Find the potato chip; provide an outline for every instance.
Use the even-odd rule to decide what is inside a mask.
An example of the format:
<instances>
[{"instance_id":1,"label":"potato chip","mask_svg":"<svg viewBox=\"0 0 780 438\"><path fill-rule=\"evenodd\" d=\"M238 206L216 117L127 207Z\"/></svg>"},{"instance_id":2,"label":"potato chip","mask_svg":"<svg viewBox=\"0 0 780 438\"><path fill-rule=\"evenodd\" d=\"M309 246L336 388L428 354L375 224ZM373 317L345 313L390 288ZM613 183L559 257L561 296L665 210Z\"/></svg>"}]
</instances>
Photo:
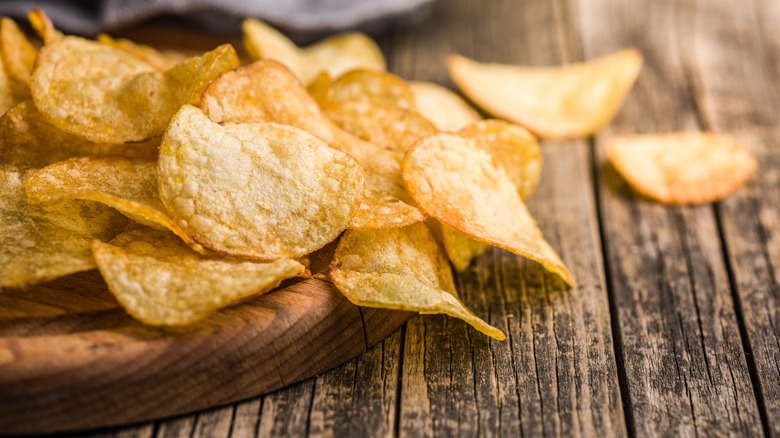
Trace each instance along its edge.
<instances>
[{"instance_id":1,"label":"potato chip","mask_svg":"<svg viewBox=\"0 0 780 438\"><path fill-rule=\"evenodd\" d=\"M397 76L382 71L360 70L352 70L339 77L331 84L330 102L353 101L363 101L370 102L380 105L388 105L406 109L414 109L416 105L414 97L406 82Z\"/></svg>"},{"instance_id":2,"label":"potato chip","mask_svg":"<svg viewBox=\"0 0 780 438\"><path fill-rule=\"evenodd\" d=\"M668 204L694 204L712 202L722 199L744 184L754 172L758 164L753 155L733 138L713 133L689 132L617 136L608 141L607 158L622 176L639 192L652 198Z\"/></svg>"},{"instance_id":3,"label":"potato chip","mask_svg":"<svg viewBox=\"0 0 780 438\"><path fill-rule=\"evenodd\" d=\"M98 155L114 155L142 159L149 161L156 160L160 138L158 137L139 143L116 144L112 143L96 143L66 132L49 123L37 109L30 99L18 104L6 112L0 119L0 164L10 165L20 169L43 167L72 157Z\"/></svg>"},{"instance_id":4,"label":"potato chip","mask_svg":"<svg viewBox=\"0 0 780 438\"><path fill-rule=\"evenodd\" d=\"M33 172L27 177L26 190L30 198L42 201L51 201L60 199L71 198L100 202L116 209L128 217L144 225L171 230L191 247L201 253L209 253L206 249L186 235L181 229L169 216L159 197L156 173L156 162L143 161L117 157L79 157L56 163Z\"/></svg>"},{"instance_id":5,"label":"potato chip","mask_svg":"<svg viewBox=\"0 0 780 438\"><path fill-rule=\"evenodd\" d=\"M478 330L498 340L505 339L504 333L484 321L467 309L454 293L454 283L448 263L428 229L422 224L414 224L406 227L384 230L364 231L350 230L344 234L336 251L330 272L333 283L350 301L360 306L416 311L424 314L441 313L462 319Z\"/></svg>"},{"instance_id":6,"label":"potato chip","mask_svg":"<svg viewBox=\"0 0 780 438\"><path fill-rule=\"evenodd\" d=\"M384 57L377 44L365 34L353 32L332 36L306 48L300 49L290 40L282 34L268 25L255 19L247 19L243 23L244 42L248 52L254 60L273 59L285 65L305 84L312 82L323 70L333 77L337 77L348 71L356 69L386 70Z\"/></svg>"},{"instance_id":7,"label":"potato chip","mask_svg":"<svg viewBox=\"0 0 780 438\"><path fill-rule=\"evenodd\" d=\"M357 209L363 194L364 178L362 169L355 160L308 133L291 126L270 123L218 125L212 122L196 107L186 105L176 114L161 143L158 172L161 199L174 220L187 234L207 248L226 254L264 260L302 256L320 248L338 236Z\"/></svg>"},{"instance_id":8,"label":"potato chip","mask_svg":"<svg viewBox=\"0 0 780 438\"><path fill-rule=\"evenodd\" d=\"M37 53L37 51L29 41L26 36L12 19L4 17L0 21L0 55L2 56L3 66L12 81L17 83L16 91L20 98L25 97L29 97L29 93L30 76Z\"/></svg>"},{"instance_id":9,"label":"potato chip","mask_svg":"<svg viewBox=\"0 0 780 438\"><path fill-rule=\"evenodd\" d=\"M161 134L174 114L183 104L199 102L202 92L214 78L238 65L238 58L231 45L223 45L201 56L189 59L162 73L148 62L122 49L74 36L65 36L45 45L40 51L31 79L31 93L36 106L49 121L61 129L95 142L121 143L145 140Z\"/></svg>"},{"instance_id":10,"label":"potato chip","mask_svg":"<svg viewBox=\"0 0 780 438\"><path fill-rule=\"evenodd\" d=\"M518 123L543 138L558 139L584 137L594 133L611 120L618 110L639 73L642 63L642 55L635 49L625 49L615 53L586 62L553 67L531 67L489 63L480 63L459 55L450 55L447 59L447 66L452 80L464 94L480 107L492 115Z\"/></svg>"},{"instance_id":11,"label":"potato chip","mask_svg":"<svg viewBox=\"0 0 780 438\"><path fill-rule=\"evenodd\" d=\"M307 91L317 104L322 108L327 106L331 99L332 91L331 87L333 80L329 74L323 71L310 83L306 87Z\"/></svg>"},{"instance_id":12,"label":"potato chip","mask_svg":"<svg viewBox=\"0 0 780 438\"><path fill-rule=\"evenodd\" d=\"M542 157L536 138L522 127L500 120L483 120L471 124L456 133L461 136L474 139L479 146L490 153L498 165L504 169L523 200L529 199L535 191L540 179L542 168Z\"/></svg>"},{"instance_id":13,"label":"potato chip","mask_svg":"<svg viewBox=\"0 0 780 438\"><path fill-rule=\"evenodd\" d=\"M105 34L100 34L97 38L98 42L126 51L131 54L144 60L156 68L161 71L165 71L186 60L187 56L183 53L172 51L159 51L152 47L136 43L130 40L121 38L117 39L111 37Z\"/></svg>"},{"instance_id":14,"label":"potato chip","mask_svg":"<svg viewBox=\"0 0 780 438\"><path fill-rule=\"evenodd\" d=\"M46 44L50 43L62 38L63 34L56 30L53 24L44 11L38 8L34 8L28 14L29 22L33 29L40 37L44 42Z\"/></svg>"},{"instance_id":15,"label":"potato chip","mask_svg":"<svg viewBox=\"0 0 780 438\"><path fill-rule=\"evenodd\" d=\"M474 122L481 120L480 114L459 96L450 90L437 84L429 82L414 81L406 83L412 93L417 111L433 123L441 131L456 131Z\"/></svg>"},{"instance_id":16,"label":"potato chip","mask_svg":"<svg viewBox=\"0 0 780 438\"><path fill-rule=\"evenodd\" d=\"M92 250L99 269L112 293L129 314L145 324L174 326L190 324L222 308L272 290L283 280L295 276L304 270L304 266L295 260L285 259L265 263L226 258L208 258L193 251L172 234L165 231L149 229L138 229L121 234L108 243L95 240L92 244Z\"/></svg>"},{"instance_id":17,"label":"potato chip","mask_svg":"<svg viewBox=\"0 0 780 438\"><path fill-rule=\"evenodd\" d=\"M76 272L95 268L89 245L94 238L110 239L123 230L127 223L126 218L114 210L101 204L78 200L47 203L29 199L25 193L25 175L22 171L0 170L0 287L15 287L33 284Z\"/></svg>"},{"instance_id":18,"label":"potato chip","mask_svg":"<svg viewBox=\"0 0 780 438\"><path fill-rule=\"evenodd\" d=\"M383 148L391 153L401 162L407 150L420 138L438 132L435 126L417 112L390 105L382 105L367 101L348 100L335 102L327 106L327 115L343 129L349 133Z\"/></svg>"},{"instance_id":19,"label":"potato chip","mask_svg":"<svg viewBox=\"0 0 780 438\"><path fill-rule=\"evenodd\" d=\"M354 157L366 171L366 185L363 201L358 211L350 221L348 227L354 229L378 229L402 226L424 220L425 216L414 206L411 198L404 187L400 172L400 162L393 154L379 146L362 140L344 131L328 118L291 72L283 65L271 60L261 60L223 75L212 83L204 93L201 107L213 122L255 122L265 120L297 127L310 133L325 141L331 146Z\"/></svg>"},{"instance_id":20,"label":"potato chip","mask_svg":"<svg viewBox=\"0 0 780 438\"><path fill-rule=\"evenodd\" d=\"M548 270L558 275L568 284L572 285L572 279L560 258L545 240L518 193L503 168L499 167L489 153L478 146L474 140L449 133L441 133L423 138L408 151L403 163L403 178L408 190L423 210L446 225L472 238L486 242L539 262Z\"/></svg>"},{"instance_id":21,"label":"potato chip","mask_svg":"<svg viewBox=\"0 0 780 438\"><path fill-rule=\"evenodd\" d=\"M15 85L2 64L0 58L0 112L4 113L9 109L16 105L21 100L17 95Z\"/></svg>"}]
</instances>

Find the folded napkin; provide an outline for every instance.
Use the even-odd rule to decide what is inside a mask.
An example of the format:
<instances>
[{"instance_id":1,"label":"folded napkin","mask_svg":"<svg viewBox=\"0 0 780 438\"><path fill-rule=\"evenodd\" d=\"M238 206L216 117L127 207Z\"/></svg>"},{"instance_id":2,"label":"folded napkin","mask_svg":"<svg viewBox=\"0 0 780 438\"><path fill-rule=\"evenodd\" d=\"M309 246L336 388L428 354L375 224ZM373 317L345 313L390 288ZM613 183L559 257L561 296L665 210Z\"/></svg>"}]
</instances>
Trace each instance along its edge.
<instances>
[{"instance_id":1,"label":"folded napkin","mask_svg":"<svg viewBox=\"0 0 780 438\"><path fill-rule=\"evenodd\" d=\"M375 35L396 27L416 22L424 18L428 13L433 0L193 0L140 0L136 1L116 0L2 0L0 4L0 14L24 21L29 10L35 7L43 9L58 28L65 32L90 36L102 32L113 32L148 19L164 15L173 15L190 21L211 31L223 33L236 33L240 31L240 22L247 17L253 17L265 21L298 39L309 39L340 30L359 30Z\"/></svg>"}]
</instances>

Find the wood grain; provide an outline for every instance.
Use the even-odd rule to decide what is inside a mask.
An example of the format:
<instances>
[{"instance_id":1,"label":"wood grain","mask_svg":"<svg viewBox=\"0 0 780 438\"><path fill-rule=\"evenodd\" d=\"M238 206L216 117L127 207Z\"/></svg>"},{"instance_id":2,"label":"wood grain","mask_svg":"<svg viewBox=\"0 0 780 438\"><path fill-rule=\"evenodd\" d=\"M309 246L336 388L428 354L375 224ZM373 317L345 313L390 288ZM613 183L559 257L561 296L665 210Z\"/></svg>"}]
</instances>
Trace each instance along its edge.
<instances>
[{"instance_id":1,"label":"wood grain","mask_svg":"<svg viewBox=\"0 0 780 438\"><path fill-rule=\"evenodd\" d=\"M715 212L710 205L695 207L668 207L635 195L605 162L603 144L613 134L702 129L684 63L687 58L679 46L688 36L687 30L693 26L693 2L646 2L639 4L610 0L579 2L584 54L590 58L627 46L636 46L645 56L645 66L620 116L596 137L599 196L609 278L616 312L627 396L627 413L632 432L640 436L700 435L709 436L718 434L756 436L763 432L741 341L735 307L731 296L729 275L724 262Z\"/></svg>"},{"instance_id":2,"label":"wood grain","mask_svg":"<svg viewBox=\"0 0 780 438\"><path fill-rule=\"evenodd\" d=\"M53 432L136 422L184 413L232 402L282 387L332 368L364 352L368 346L361 311L349 302L329 283L314 279L302 281L247 302L226 309L199 323L180 329L152 328L137 323L118 309L103 285L90 282L95 275L89 273L62 279L39 288L4 293L2 317L7 320L0 335L0 429L5 433ZM370 328L372 342L384 338L408 317L406 313L382 315L382 311L374 311ZM232 409L211 414L203 413L196 424L195 432L208 437L225 422L232 423Z\"/></svg>"}]
</instances>

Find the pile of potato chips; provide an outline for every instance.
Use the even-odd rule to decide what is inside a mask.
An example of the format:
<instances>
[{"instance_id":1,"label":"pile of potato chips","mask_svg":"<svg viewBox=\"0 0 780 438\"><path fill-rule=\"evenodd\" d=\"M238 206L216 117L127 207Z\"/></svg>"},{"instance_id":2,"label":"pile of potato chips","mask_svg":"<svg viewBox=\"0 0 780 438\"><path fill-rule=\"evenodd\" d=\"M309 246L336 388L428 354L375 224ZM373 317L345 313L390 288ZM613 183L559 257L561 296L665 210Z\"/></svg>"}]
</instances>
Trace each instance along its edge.
<instances>
[{"instance_id":1,"label":"pile of potato chips","mask_svg":"<svg viewBox=\"0 0 780 438\"><path fill-rule=\"evenodd\" d=\"M137 320L154 325L183 325L196 321L223 307L272 290L287 278L317 275L327 278L355 305L446 314L460 318L493 338L504 339L503 333L477 317L458 299L450 266L462 271L492 244L538 262L570 286L574 280L555 250L546 242L525 204L538 184L543 163L534 132L545 137L583 136L594 132L614 115L638 73L642 56L630 49L590 63L544 70L480 64L454 54L448 61L454 80L476 104L509 121L485 120L459 96L439 85L404 80L385 71L384 56L372 40L359 33L342 34L302 49L266 24L248 19L243 26L246 48L253 61L243 64L230 44L192 58L104 36L94 40L60 34L40 10L30 13L30 22L44 43L38 51L11 20L3 19L0 28L0 132L0 287L24 287L82 270L98 268L118 302ZM616 163L631 163L620 146L615 146Z\"/></svg>"}]
</instances>

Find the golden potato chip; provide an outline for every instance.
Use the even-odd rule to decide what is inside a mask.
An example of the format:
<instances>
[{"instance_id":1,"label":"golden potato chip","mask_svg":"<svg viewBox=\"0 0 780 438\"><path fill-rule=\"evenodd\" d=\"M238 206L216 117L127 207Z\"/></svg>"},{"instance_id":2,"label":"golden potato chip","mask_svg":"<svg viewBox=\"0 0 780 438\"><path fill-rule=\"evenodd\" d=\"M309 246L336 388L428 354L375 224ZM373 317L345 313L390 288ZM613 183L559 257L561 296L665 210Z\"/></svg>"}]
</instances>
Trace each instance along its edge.
<instances>
[{"instance_id":1,"label":"golden potato chip","mask_svg":"<svg viewBox=\"0 0 780 438\"><path fill-rule=\"evenodd\" d=\"M343 235L335 254L329 273L334 284L352 303L361 306L416 311L424 314L441 313L462 319L478 330L498 340L505 339L504 333L484 321L467 309L454 293L454 283L448 263L430 232L423 224L414 224L406 227L383 230L364 231L350 230Z\"/></svg>"},{"instance_id":2,"label":"golden potato chip","mask_svg":"<svg viewBox=\"0 0 780 438\"><path fill-rule=\"evenodd\" d=\"M366 185L363 201L358 211L347 226L352 229L378 229L402 226L424 220L425 216L414 206L411 198L404 187L400 172L400 162L392 153L377 145L362 140L340 129L322 110L292 73L284 66L272 60L261 60L223 75L213 82L204 93L201 107L213 122L239 122L248 123L266 120L297 127L310 133L325 141L331 146L354 157L366 171Z\"/></svg>"},{"instance_id":3,"label":"golden potato chip","mask_svg":"<svg viewBox=\"0 0 780 438\"><path fill-rule=\"evenodd\" d=\"M495 245L539 262L548 270L558 275L568 284L572 285L572 279L560 258L545 240L518 193L503 168L499 167L489 153L478 146L474 140L449 133L441 133L423 138L408 151L403 163L403 178L407 188L420 207L431 216L469 237Z\"/></svg>"},{"instance_id":4,"label":"golden potato chip","mask_svg":"<svg viewBox=\"0 0 780 438\"><path fill-rule=\"evenodd\" d=\"M37 53L37 51L29 41L26 36L12 19L4 17L0 20L0 54L2 57L3 65L11 80L18 83L17 90L19 97L29 97L29 93L30 76Z\"/></svg>"},{"instance_id":5,"label":"golden potato chip","mask_svg":"<svg viewBox=\"0 0 780 438\"><path fill-rule=\"evenodd\" d=\"M401 162L407 150L420 138L438 132L436 128L432 123L415 111L408 110L395 106L377 104L369 101L348 100L333 102L327 106L327 115L343 129L349 133L383 148L391 153Z\"/></svg>"},{"instance_id":6,"label":"golden potato chip","mask_svg":"<svg viewBox=\"0 0 780 438\"><path fill-rule=\"evenodd\" d=\"M307 91L318 105L323 108L328 105L331 99L332 90L331 87L333 80L329 74L323 71L309 84L306 87Z\"/></svg>"},{"instance_id":7,"label":"golden potato chip","mask_svg":"<svg viewBox=\"0 0 780 438\"><path fill-rule=\"evenodd\" d=\"M0 170L0 287L12 287L29 285L95 267L89 246L93 238L110 239L123 230L127 223L126 218L114 210L101 204L78 200L71 200L48 203L29 199L25 193L25 175L22 171Z\"/></svg>"},{"instance_id":8,"label":"golden potato chip","mask_svg":"<svg viewBox=\"0 0 780 438\"><path fill-rule=\"evenodd\" d=\"M243 23L244 42L248 52L254 60L273 59L285 65L305 84L312 82L323 70L333 77L337 77L350 70L359 69L386 70L384 57L377 44L365 34L352 32L332 36L301 50L292 41L270 26L255 19L247 19Z\"/></svg>"},{"instance_id":9,"label":"golden potato chip","mask_svg":"<svg viewBox=\"0 0 780 438\"><path fill-rule=\"evenodd\" d=\"M607 156L614 167L638 192L665 203L674 204L693 204L711 202L722 199L745 183L753 173L757 165L756 160L750 152L732 138L714 133L690 132L617 136L608 141Z\"/></svg>"},{"instance_id":10,"label":"golden potato chip","mask_svg":"<svg viewBox=\"0 0 780 438\"><path fill-rule=\"evenodd\" d=\"M407 109L414 109L416 105L414 97L406 82L397 76L383 71L361 70L352 70L339 77L332 83L330 101L334 102L349 101L366 101L381 105L389 105Z\"/></svg>"},{"instance_id":11,"label":"golden potato chip","mask_svg":"<svg viewBox=\"0 0 780 438\"><path fill-rule=\"evenodd\" d=\"M263 260L302 256L320 248L338 236L357 209L363 195L364 178L362 169L355 160L305 131L290 126L271 123L217 125L212 122L196 107L186 105L177 113L162 140L157 170L161 199L174 220L189 236L206 247L221 253Z\"/></svg>"},{"instance_id":12,"label":"golden potato chip","mask_svg":"<svg viewBox=\"0 0 780 438\"><path fill-rule=\"evenodd\" d=\"M181 229L169 216L159 197L156 173L156 162L143 161L117 157L79 157L56 163L30 173L26 182L26 191L30 198L42 201L50 201L66 198L73 198L100 202L116 209L131 219L148 226L170 230L196 251L206 254L208 251L184 233Z\"/></svg>"},{"instance_id":13,"label":"golden potato chip","mask_svg":"<svg viewBox=\"0 0 780 438\"><path fill-rule=\"evenodd\" d=\"M115 39L105 34L100 34L97 38L98 42L117 48L124 50L144 60L156 68L161 71L165 71L186 60L187 56L183 53L172 51L159 51L152 47L136 43L130 40L121 38Z\"/></svg>"},{"instance_id":14,"label":"golden potato chip","mask_svg":"<svg viewBox=\"0 0 780 438\"><path fill-rule=\"evenodd\" d=\"M429 82L414 81L406 83L412 93L417 111L433 123L441 131L456 131L474 122L481 120L480 114L459 96L450 90L437 84Z\"/></svg>"},{"instance_id":15,"label":"golden potato chip","mask_svg":"<svg viewBox=\"0 0 780 438\"><path fill-rule=\"evenodd\" d=\"M0 119L0 164L10 165L20 169L43 167L72 157L98 155L114 155L142 159L149 161L156 160L160 138L158 137L139 143L116 144L112 143L96 143L66 132L49 123L37 109L31 100L26 100L9 109Z\"/></svg>"},{"instance_id":16,"label":"golden potato chip","mask_svg":"<svg viewBox=\"0 0 780 438\"><path fill-rule=\"evenodd\" d=\"M21 99L17 96L15 84L7 73L6 70L2 64L2 59L0 59L0 112L3 113L17 104Z\"/></svg>"},{"instance_id":17,"label":"golden potato chip","mask_svg":"<svg viewBox=\"0 0 780 438\"><path fill-rule=\"evenodd\" d=\"M36 106L49 121L61 129L95 142L121 143L145 140L161 134L174 114L184 103L199 103L202 92L214 78L238 65L238 58L231 45L223 45L201 56L188 59L165 72L161 72L144 60L124 50L104 44L73 36L65 36L47 44L40 50L31 79L31 93Z\"/></svg>"},{"instance_id":18,"label":"golden potato chip","mask_svg":"<svg viewBox=\"0 0 780 438\"><path fill-rule=\"evenodd\" d=\"M613 118L638 75L642 64L642 55L635 49L626 49L586 62L553 67L531 67L477 62L459 55L450 55L447 59L447 66L452 80L464 94L480 107L492 115L518 123L543 138L580 138L594 133Z\"/></svg>"},{"instance_id":19,"label":"golden potato chip","mask_svg":"<svg viewBox=\"0 0 780 438\"><path fill-rule=\"evenodd\" d=\"M527 200L532 196L539 182L542 169L542 157L536 138L525 129L514 124L499 120L483 120L471 124L457 132L458 135L475 140L479 147L489 152L500 166L505 170L507 175L516 187L522 199Z\"/></svg>"},{"instance_id":20,"label":"golden potato chip","mask_svg":"<svg viewBox=\"0 0 780 438\"><path fill-rule=\"evenodd\" d=\"M222 308L271 290L283 280L295 276L304 270L304 266L295 260L285 259L265 263L226 258L208 258L193 251L172 234L165 231L150 229L138 229L121 234L108 243L95 240L92 244L92 250L99 269L112 293L129 314L143 323L153 325L184 325L197 321Z\"/></svg>"},{"instance_id":21,"label":"golden potato chip","mask_svg":"<svg viewBox=\"0 0 780 438\"><path fill-rule=\"evenodd\" d=\"M56 30L53 24L43 10L35 8L28 13L29 22L33 29L44 42L46 44L50 43L63 37L62 33Z\"/></svg>"}]
</instances>

